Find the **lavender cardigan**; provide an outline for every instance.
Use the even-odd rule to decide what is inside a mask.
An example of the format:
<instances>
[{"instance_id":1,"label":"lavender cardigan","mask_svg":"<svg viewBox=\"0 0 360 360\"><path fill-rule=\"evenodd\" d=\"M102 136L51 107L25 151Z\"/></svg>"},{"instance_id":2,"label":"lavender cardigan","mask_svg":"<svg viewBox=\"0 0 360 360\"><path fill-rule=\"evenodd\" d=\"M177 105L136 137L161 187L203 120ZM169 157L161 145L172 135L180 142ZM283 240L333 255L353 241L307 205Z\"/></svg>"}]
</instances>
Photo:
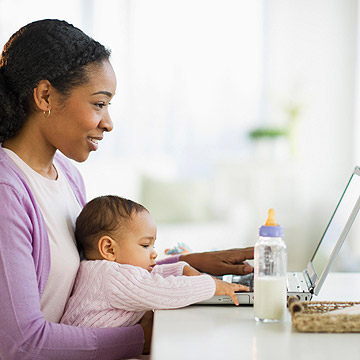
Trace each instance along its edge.
<instances>
[{"instance_id":1,"label":"lavender cardigan","mask_svg":"<svg viewBox=\"0 0 360 360\"><path fill-rule=\"evenodd\" d=\"M117 328L93 328L77 327L47 322L44 318L40 308L40 302L50 270L50 252L46 224L23 175L0 145L0 359L32 359L37 360L48 359L116 359L136 357L141 353L144 341L143 329L140 325ZM55 159L68 180L81 206L85 204L85 192L83 180L75 167L62 155L57 152ZM175 257L168 262L176 262L179 257Z\"/></svg>"}]
</instances>

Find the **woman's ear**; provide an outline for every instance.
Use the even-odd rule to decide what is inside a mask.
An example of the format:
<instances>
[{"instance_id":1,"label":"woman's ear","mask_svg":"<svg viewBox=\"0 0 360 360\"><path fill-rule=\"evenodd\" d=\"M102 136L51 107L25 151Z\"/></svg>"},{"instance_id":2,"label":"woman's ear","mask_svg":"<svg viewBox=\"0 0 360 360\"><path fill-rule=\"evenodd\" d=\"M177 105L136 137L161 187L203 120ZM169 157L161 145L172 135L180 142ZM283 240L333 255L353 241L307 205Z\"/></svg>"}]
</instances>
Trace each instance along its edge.
<instances>
[{"instance_id":1,"label":"woman's ear","mask_svg":"<svg viewBox=\"0 0 360 360\"><path fill-rule=\"evenodd\" d=\"M99 239L98 244L98 249L100 254L103 259L110 261L115 261L116 259L116 248L115 250L116 244L115 242L111 237L107 236L103 236Z\"/></svg>"},{"instance_id":2,"label":"woman's ear","mask_svg":"<svg viewBox=\"0 0 360 360\"><path fill-rule=\"evenodd\" d=\"M37 86L34 90L33 94L36 107L41 111L46 111L51 110L51 96L50 96L53 91L53 88L51 84L48 80L41 80Z\"/></svg>"}]
</instances>

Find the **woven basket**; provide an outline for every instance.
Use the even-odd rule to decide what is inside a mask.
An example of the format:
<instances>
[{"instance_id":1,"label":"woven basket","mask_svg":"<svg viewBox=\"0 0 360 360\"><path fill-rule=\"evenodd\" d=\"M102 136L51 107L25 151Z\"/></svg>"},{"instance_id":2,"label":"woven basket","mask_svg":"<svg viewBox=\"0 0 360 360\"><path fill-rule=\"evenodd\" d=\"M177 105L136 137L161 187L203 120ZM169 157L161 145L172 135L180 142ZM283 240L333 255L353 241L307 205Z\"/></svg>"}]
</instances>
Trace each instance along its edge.
<instances>
[{"instance_id":1,"label":"woven basket","mask_svg":"<svg viewBox=\"0 0 360 360\"><path fill-rule=\"evenodd\" d=\"M338 314L331 315L331 311L341 309L360 304L360 302L330 302L326 301L314 302L309 301L301 302L296 298L290 297L288 304L292 319L292 323L295 329L301 332L314 332L337 333L343 333L360 332L360 315Z\"/></svg>"}]
</instances>

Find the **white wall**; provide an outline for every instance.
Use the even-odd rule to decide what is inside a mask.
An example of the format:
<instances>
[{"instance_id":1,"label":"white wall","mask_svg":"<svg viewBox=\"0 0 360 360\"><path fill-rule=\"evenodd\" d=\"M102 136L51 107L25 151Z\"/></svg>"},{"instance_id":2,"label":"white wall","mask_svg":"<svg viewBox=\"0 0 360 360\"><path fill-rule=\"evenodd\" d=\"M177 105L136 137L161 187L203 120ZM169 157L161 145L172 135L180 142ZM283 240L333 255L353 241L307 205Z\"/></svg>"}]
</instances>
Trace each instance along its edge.
<instances>
[{"instance_id":1,"label":"white wall","mask_svg":"<svg viewBox=\"0 0 360 360\"><path fill-rule=\"evenodd\" d=\"M292 219L300 223L292 236L296 239L296 248L302 248L305 240L315 241L321 234L337 202L354 166L355 93L357 34L357 1L292 1L277 0L269 2L264 1L267 18L265 31L267 40L266 73L266 91L268 110L274 117L277 113L271 107L274 102L286 94L289 98L297 96L303 104L303 112L299 125L298 154L295 160L301 184L300 192L295 186L293 190L298 192L298 199L290 205ZM310 253L313 247L310 242L307 248ZM355 141L358 141L360 134L356 134Z\"/></svg>"},{"instance_id":2,"label":"white wall","mask_svg":"<svg viewBox=\"0 0 360 360\"><path fill-rule=\"evenodd\" d=\"M165 199L158 198L157 204L164 204L158 215L175 214L176 195L184 200L184 213L194 212L198 220L207 212L210 222L159 224L159 248L170 246L179 241L186 241L195 250L254 244L257 237L257 229L265 220L268 207L275 207L278 220L285 228L290 267L295 270L303 267L322 233L356 161L360 161L359 142L359 118L355 116L356 84L359 72L357 63L358 35L358 0L278 0L251 2L252 22L246 27L250 12L245 12L247 1L219 0L174 1L112 0L72 1L59 3L0 0L0 39L2 43L23 24L39 18L58 17L72 22L112 49L112 60L118 79L118 90L111 109L116 129L105 138L98 153L92 154L87 162L79 165L87 184L89 197L107 193L115 193L142 201L143 176L178 188ZM285 143L275 157L268 146L260 153L247 138L247 131L259 125L284 125L287 113L284 108L293 103L302 105L298 121L296 156L290 154ZM343 254L360 252L355 231ZM203 182L203 188L199 192L199 182Z\"/></svg>"},{"instance_id":3,"label":"white wall","mask_svg":"<svg viewBox=\"0 0 360 360\"><path fill-rule=\"evenodd\" d=\"M301 269L309 258L328 221L354 166L355 95L357 30L357 1L353 0L341 2L335 0L299 1L272 0L263 2L263 64L259 68L263 83L262 96L259 100L259 106L250 123L245 126L242 134L238 134L239 148L229 152L220 151L212 160L213 171L207 179L209 191L207 205L225 224L213 225L159 224L160 232L165 234L160 243L170 245L180 240L188 242L191 247L196 249L253 244L257 236L257 229L265 220L268 207L275 207L278 219L285 228L289 252L289 263L292 270ZM148 47L139 48L139 43L132 44L143 36L140 19L135 15L147 13L141 6L142 2L137 2L135 10L130 7L128 34L129 59L128 84L120 87L129 103L123 108L125 118L150 130L149 137L158 129L153 116L155 107L161 112L181 89L182 79L190 75L185 68L182 78L172 78L173 88L168 90L169 94L161 93L147 61L146 52L160 47L156 36L148 37ZM184 189L182 165L178 163L168 154L150 156L146 151L135 156L127 155L125 159L111 157L113 177L96 181L96 192L104 192L108 189L141 200L141 174L159 179L159 189L167 180L171 186L178 182L172 197L160 198L161 189L156 195L157 205L162 204L163 213L157 212L159 218L174 211L173 207L179 192L185 201L182 205L186 213L198 207L197 176L193 173L193 184ZM286 119L285 107L293 103L301 105L297 137L297 153L292 157L285 153L277 157L259 157L245 139L247 130L262 124L283 124ZM193 114L187 112L186 103L179 101L174 109L175 123L179 114L183 119L183 129L190 129L194 123ZM124 130L131 130L130 136L126 131L119 144L112 144L125 151L124 142L132 148L138 139L137 132L122 126L123 118L119 118L118 126ZM176 64L171 57L163 72L156 66L156 73L161 79ZM158 95L156 104L140 101L143 97L155 90ZM102 175L109 167L98 153L99 162L94 164ZM188 169L197 158L184 145ZM170 49L181 47L181 36L174 36ZM208 90L205 84L190 95L190 99ZM215 33L201 31L206 43L210 42ZM166 14L173 15L174 9L166 8L161 14L160 23ZM83 166L90 167L89 177L95 178L91 161ZM224 99L216 96L213 100L220 108ZM186 1L180 15L186 20ZM206 19L198 17L198 22L207 24ZM215 146L208 144L207 149L212 152ZM146 148L151 152L158 144ZM193 26L194 37L200 36ZM204 141L200 131L198 141ZM186 177L191 183L191 173ZM166 31L172 31L169 23ZM180 58L178 66L184 66ZM149 34L155 33L153 29L149 29ZM209 120L209 127L214 120Z\"/></svg>"}]
</instances>

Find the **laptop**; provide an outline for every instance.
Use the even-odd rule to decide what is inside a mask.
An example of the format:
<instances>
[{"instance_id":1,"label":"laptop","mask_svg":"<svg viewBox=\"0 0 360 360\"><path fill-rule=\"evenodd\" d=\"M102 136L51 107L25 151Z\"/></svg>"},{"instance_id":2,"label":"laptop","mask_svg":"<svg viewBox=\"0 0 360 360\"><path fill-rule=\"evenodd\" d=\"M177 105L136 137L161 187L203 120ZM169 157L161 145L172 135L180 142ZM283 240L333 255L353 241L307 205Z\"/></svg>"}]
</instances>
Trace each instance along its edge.
<instances>
[{"instance_id":1,"label":"laptop","mask_svg":"<svg viewBox=\"0 0 360 360\"><path fill-rule=\"evenodd\" d=\"M341 248L352 225L359 211L360 205L360 167L355 167L348 183L322 236L306 268L301 272L287 272L287 290L288 296L296 296L302 301L310 301L313 295L318 295L323 284ZM235 293L238 299L240 304L253 304L254 299L253 286L253 274L249 274L244 276L234 275L227 275L220 277L223 280L232 283L240 283L250 287L250 292L241 292ZM208 300L197 303L206 305L227 304L234 304L229 296L221 295L217 295Z\"/></svg>"}]
</instances>

